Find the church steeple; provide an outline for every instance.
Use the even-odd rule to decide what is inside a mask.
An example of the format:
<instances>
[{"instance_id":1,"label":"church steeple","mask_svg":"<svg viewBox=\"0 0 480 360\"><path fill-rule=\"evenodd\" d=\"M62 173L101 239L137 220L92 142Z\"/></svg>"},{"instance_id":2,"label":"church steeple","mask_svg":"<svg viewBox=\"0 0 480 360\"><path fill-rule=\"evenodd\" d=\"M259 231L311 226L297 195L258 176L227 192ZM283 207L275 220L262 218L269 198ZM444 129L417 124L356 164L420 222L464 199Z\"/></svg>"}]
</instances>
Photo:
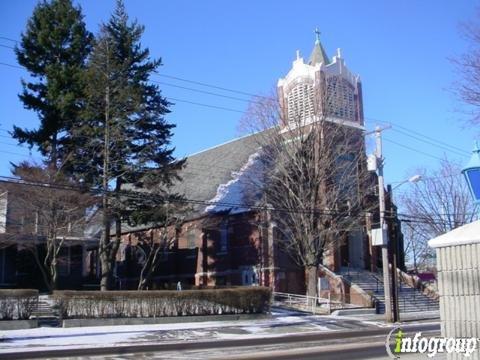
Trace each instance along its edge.
<instances>
[{"instance_id":1,"label":"church steeple","mask_svg":"<svg viewBox=\"0 0 480 360\"><path fill-rule=\"evenodd\" d=\"M306 123L318 119L323 116L343 122L348 122L349 126L363 128L363 120L362 89L359 77L349 71L339 49L330 61L320 41L320 33L318 29L315 30L316 39L314 48L307 64L298 52L291 69L284 78L279 79L277 91L282 113L282 125L285 127L295 123L296 119L300 119ZM323 99L328 99L328 104L324 104Z\"/></svg>"},{"instance_id":2,"label":"church steeple","mask_svg":"<svg viewBox=\"0 0 480 360\"><path fill-rule=\"evenodd\" d=\"M317 27L315 30L316 38L315 44L309 59L309 65L313 66L317 64L322 63L327 66L330 62L326 53L320 41L320 32Z\"/></svg>"}]
</instances>

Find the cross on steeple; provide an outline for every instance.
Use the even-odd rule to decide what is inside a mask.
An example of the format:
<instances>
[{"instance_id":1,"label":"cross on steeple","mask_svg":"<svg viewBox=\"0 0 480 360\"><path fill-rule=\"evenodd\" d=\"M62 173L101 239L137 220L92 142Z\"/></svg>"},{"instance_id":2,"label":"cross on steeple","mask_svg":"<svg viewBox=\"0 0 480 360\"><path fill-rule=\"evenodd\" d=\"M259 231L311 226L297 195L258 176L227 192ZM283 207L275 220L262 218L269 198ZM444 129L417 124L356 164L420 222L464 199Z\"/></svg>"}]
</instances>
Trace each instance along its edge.
<instances>
[{"instance_id":1,"label":"cross on steeple","mask_svg":"<svg viewBox=\"0 0 480 360\"><path fill-rule=\"evenodd\" d=\"M320 39L320 34L321 34L318 28L319 27L317 27L314 32L316 37L316 39L314 47L309 60L308 64L313 65L319 64L322 63L326 66L330 63L328 59L328 57L323 47L322 46Z\"/></svg>"},{"instance_id":2,"label":"cross on steeple","mask_svg":"<svg viewBox=\"0 0 480 360\"><path fill-rule=\"evenodd\" d=\"M320 42L320 34L321 34L318 28L319 27L317 27L314 32L315 32L316 36L316 42Z\"/></svg>"}]
</instances>

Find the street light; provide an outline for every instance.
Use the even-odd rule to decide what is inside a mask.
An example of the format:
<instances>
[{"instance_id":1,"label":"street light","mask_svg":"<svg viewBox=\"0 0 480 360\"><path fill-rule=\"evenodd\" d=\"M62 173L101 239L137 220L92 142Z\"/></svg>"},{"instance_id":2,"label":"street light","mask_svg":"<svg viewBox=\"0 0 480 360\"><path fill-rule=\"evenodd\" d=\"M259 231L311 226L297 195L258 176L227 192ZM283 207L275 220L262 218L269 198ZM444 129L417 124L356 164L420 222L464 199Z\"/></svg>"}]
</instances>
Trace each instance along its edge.
<instances>
[{"instance_id":1,"label":"street light","mask_svg":"<svg viewBox=\"0 0 480 360\"><path fill-rule=\"evenodd\" d=\"M392 189L393 190L394 190L406 183L416 183L422 180L422 176L419 174L417 174L401 182Z\"/></svg>"},{"instance_id":2,"label":"street light","mask_svg":"<svg viewBox=\"0 0 480 360\"><path fill-rule=\"evenodd\" d=\"M464 175L471 193L474 198L475 203L478 204L480 203L480 149L476 143L472 153L472 156L466 166L461 171L463 175Z\"/></svg>"}]
</instances>

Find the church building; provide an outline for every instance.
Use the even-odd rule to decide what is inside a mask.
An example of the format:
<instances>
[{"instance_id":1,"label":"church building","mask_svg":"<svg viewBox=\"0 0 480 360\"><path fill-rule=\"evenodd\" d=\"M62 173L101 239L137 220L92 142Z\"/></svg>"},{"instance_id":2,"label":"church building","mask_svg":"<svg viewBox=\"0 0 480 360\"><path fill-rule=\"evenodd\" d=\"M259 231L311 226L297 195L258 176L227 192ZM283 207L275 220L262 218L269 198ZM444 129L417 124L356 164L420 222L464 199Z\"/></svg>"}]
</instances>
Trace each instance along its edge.
<instances>
[{"instance_id":1,"label":"church building","mask_svg":"<svg viewBox=\"0 0 480 360\"><path fill-rule=\"evenodd\" d=\"M242 204L252 204L252 193L248 184L252 176L258 169L259 138L262 133L253 133L188 156L184 169L179 173L182 180L176 183L172 191L192 200L188 216L176 228L172 243L162 256L149 288L168 288L181 281L184 287L262 285L271 287L274 291L305 294L305 270L297 265L278 245L275 227L264 210ZM278 100L281 111L280 131L288 131L299 118L306 125L323 117L332 123L348 127L361 139L358 151L365 155L362 89L360 77L349 71L339 49L333 57L329 58L321 43L318 30L310 57L306 60L297 52L290 71L278 81ZM338 245L326 254L319 272L320 289L335 292L338 287L338 274L355 269L375 271L379 262L379 257L369 238L369 230L378 218L378 208L371 214L365 214L365 218L354 231L350 231ZM135 228L127 227L123 228L123 242L117 259L116 276L118 289L137 288L139 270L146 258L138 241L145 236L158 236L159 228L145 226ZM375 176L372 174L371 183L365 193L365 203L369 205L379 203L375 191ZM98 267L93 261L86 265L92 282L98 275Z\"/></svg>"}]
</instances>

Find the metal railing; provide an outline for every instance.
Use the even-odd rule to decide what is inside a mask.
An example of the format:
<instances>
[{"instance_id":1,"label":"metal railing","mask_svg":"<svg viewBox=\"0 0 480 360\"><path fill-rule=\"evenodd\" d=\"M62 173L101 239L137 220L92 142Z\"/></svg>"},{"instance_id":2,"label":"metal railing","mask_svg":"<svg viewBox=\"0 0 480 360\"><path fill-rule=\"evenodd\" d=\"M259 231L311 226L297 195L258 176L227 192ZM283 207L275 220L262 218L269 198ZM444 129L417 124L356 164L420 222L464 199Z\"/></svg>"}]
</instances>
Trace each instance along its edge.
<instances>
[{"instance_id":1,"label":"metal railing","mask_svg":"<svg viewBox=\"0 0 480 360\"><path fill-rule=\"evenodd\" d=\"M417 311L423 311L438 310L438 301L429 297L421 292L421 290L410 284L400 275L398 278L398 305L401 311L417 309ZM355 272L348 268L346 274L344 274L345 278L353 283L358 283L364 285L369 284L368 290L374 291L372 295L377 301L377 308L384 306L384 293L382 276L384 275L379 271L373 273L365 272Z\"/></svg>"},{"instance_id":2,"label":"metal railing","mask_svg":"<svg viewBox=\"0 0 480 360\"><path fill-rule=\"evenodd\" d=\"M344 278L351 283L355 284L360 283L374 283L375 285L375 290L374 292L378 294L380 291L380 287L383 287L383 283L379 279L375 273L371 273L366 271L364 272L354 272L345 274ZM370 279L372 279L375 281L370 281ZM371 289L366 289L369 290L373 290Z\"/></svg>"},{"instance_id":3,"label":"metal railing","mask_svg":"<svg viewBox=\"0 0 480 360\"><path fill-rule=\"evenodd\" d=\"M398 291L400 296L402 292L407 295L397 297L400 299L399 306L402 302L404 310L410 307L416 307L418 311L427 311L438 310L439 306L439 301L431 298L421 292L421 290L408 284L402 277L399 277L399 284Z\"/></svg>"},{"instance_id":4,"label":"metal railing","mask_svg":"<svg viewBox=\"0 0 480 360\"><path fill-rule=\"evenodd\" d=\"M331 313L332 309L338 309L348 307L348 305L344 303L339 301L331 300L330 292L328 292L328 296L326 298L320 297L315 297L304 295L295 294L279 292L273 292L272 295L274 301L279 301L283 303L289 307L309 312L313 314L320 314Z\"/></svg>"}]
</instances>

